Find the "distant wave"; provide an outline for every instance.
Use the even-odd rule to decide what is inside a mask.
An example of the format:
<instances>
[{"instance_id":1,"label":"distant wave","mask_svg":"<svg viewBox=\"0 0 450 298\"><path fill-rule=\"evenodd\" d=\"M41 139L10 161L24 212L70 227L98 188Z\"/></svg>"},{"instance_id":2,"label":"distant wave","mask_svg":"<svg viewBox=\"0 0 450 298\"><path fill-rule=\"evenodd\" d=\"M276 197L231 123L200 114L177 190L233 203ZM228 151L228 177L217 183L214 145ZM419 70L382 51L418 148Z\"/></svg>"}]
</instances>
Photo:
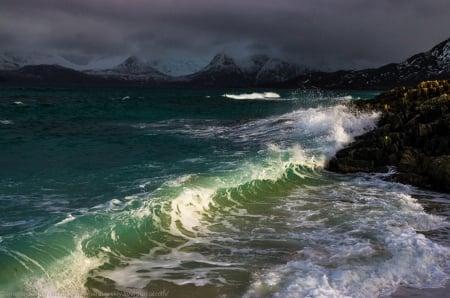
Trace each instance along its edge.
<instances>
[{"instance_id":1,"label":"distant wave","mask_svg":"<svg viewBox=\"0 0 450 298\"><path fill-rule=\"evenodd\" d=\"M345 100L343 101L347 100L351 100L355 98L354 97L350 95L345 95L347 96L341 96L334 98L337 100ZM357 99L359 99L358 97Z\"/></svg>"},{"instance_id":2,"label":"distant wave","mask_svg":"<svg viewBox=\"0 0 450 298\"><path fill-rule=\"evenodd\" d=\"M222 96L232 99L236 99L240 100L247 99L275 99L280 98L280 95L274 92L267 92L259 93L255 92L253 93L233 94L225 94Z\"/></svg>"},{"instance_id":3,"label":"distant wave","mask_svg":"<svg viewBox=\"0 0 450 298\"><path fill-rule=\"evenodd\" d=\"M10 125L13 124L13 121L5 119L6 120L0 120L0 124L6 125Z\"/></svg>"}]
</instances>

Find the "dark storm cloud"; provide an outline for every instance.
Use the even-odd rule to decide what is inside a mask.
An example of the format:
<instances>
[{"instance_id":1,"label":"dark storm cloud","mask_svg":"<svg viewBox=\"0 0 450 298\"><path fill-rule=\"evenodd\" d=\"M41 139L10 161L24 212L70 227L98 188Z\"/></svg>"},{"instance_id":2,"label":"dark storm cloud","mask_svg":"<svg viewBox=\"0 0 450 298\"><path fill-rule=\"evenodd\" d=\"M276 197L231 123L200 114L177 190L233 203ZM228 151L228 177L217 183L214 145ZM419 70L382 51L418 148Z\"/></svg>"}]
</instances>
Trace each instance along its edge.
<instances>
[{"instance_id":1,"label":"dark storm cloud","mask_svg":"<svg viewBox=\"0 0 450 298\"><path fill-rule=\"evenodd\" d=\"M374 65L401 60L414 53L426 50L436 43L450 36L450 1L446 0L339 0L239 0L85 0L2 0L0 4L0 42L4 48L17 48L42 49L90 55L99 54L121 54L130 53L162 56L174 52L192 55L209 55L222 50L230 50L238 53L269 52L315 65L361 66Z\"/></svg>"}]
</instances>

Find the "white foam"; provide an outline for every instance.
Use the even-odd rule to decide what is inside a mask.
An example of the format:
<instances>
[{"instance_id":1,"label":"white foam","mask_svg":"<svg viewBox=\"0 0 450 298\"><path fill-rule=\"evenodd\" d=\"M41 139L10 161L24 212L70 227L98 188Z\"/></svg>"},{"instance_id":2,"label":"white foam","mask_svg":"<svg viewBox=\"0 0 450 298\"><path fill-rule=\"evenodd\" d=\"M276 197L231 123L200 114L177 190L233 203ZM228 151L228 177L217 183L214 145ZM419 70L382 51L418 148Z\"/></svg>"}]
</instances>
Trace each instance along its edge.
<instances>
[{"instance_id":1,"label":"white foam","mask_svg":"<svg viewBox=\"0 0 450 298\"><path fill-rule=\"evenodd\" d=\"M259 93L255 92L253 93L233 94L224 94L223 97L240 100L257 99L276 99L280 98L280 94L273 92L267 92Z\"/></svg>"},{"instance_id":2,"label":"white foam","mask_svg":"<svg viewBox=\"0 0 450 298\"><path fill-rule=\"evenodd\" d=\"M0 124L6 125L10 125L14 124L14 122L10 120L4 119L6 120L0 120Z\"/></svg>"},{"instance_id":3,"label":"white foam","mask_svg":"<svg viewBox=\"0 0 450 298\"><path fill-rule=\"evenodd\" d=\"M240 209L240 202L228 195L227 199L230 204L226 206L215 201L215 195L219 189L233 189L251 182L268 180L275 181L282 179L286 174L287 169L292 169L300 177L306 176L295 169L297 165L306 166L313 170L324 165L324 161L307 155L299 145L283 149L276 145L270 143L266 149L259 152L257 161L244 161L239 168L214 175L201 176L190 174L181 176L165 183L151 194L150 199L140 208L132 212L132 217L141 218L151 216L154 224L161 230L171 234L188 240L211 234L209 226L219 221L224 223L222 215L231 213L238 214L247 211ZM161 214L156 214L153 210L161 210ZM97 208L105 209L104 205ZM107 210L112 209L108 205ZM221 210L219 212L211 210Z\"/></svg>"},{"instance_id":4,"label":"white foam","mask_svg":"<svg viewBox=\"0 0 450 298\"><path fill-rule=\"evenodd\" d=\"M230 134L232 137L247 140L251 140L258 139L273 143L286 140L286 138L293 139L297 138L301 141L310 143L308 147L312 150L317 147L328 158L332 156L340 149L350 142L354 140L355 137L375 128L380 113L365 113L355 114L347 107L343 105L335 105L337 106L302 109L279 116L262 119L251 122L234 129Z\"/></svg>"},{"instance_id":5,"label":"white foam","mask_svg":"<svg viewBox=\"0 0 450 298\"><path fill-rule=\"evenodd\" d=\"M204 227L201 221L202 216L207 212L213 202L212 197L214 190L212 189L202 188L198 187L184 190L179 196L171 201L171 208L170 215L171 221L170 230L171 234L184 237L186 236L186 231L196 236L203 231L199 229Z\"/></svg>"},{"instance_id":6,"label":"white foam","mask_svg":"<svg viewBox=\"0 0 450 298\"><path fill-rule=\"evenodd\" d=\"M75 218L76 217L72 216L72 214L68 214L68 216L66 218L59 222L54 225L56 226L65 224L74 220Z\"/></svg>"},{"instance_id":7,"label":"white foam","mask_svg":"<svg viewBox=\"0 0 450 298\"><path fill-rule=\"evenodd\" d=\"M166 280L177 285L182 285L191 284L200 287L211 283L215 276L219 275L217 272L221 270L230 270L235 269L236 264L211 260L199 253L195 252L184 252L177 249L172 249L169 254L145 256L139 259L129 260L127 266L103 273L104 276L115 281L116 285L122 290L127 292L131 289L143 289L152 281ZM183 264L194 264L198 264L193 268L190 266L183 266Z\"/></svg>"},{"instance_id":8,"label":"white foam","mask_svg":"<svg viewBox=\"0 0 450 298\"><path fill-rule=\"evenodd\" d=\"M268 296L281 297L376 297L389 295L394 292L399 285L409 285L415 287L442 287L449 278L450 260L450 249L435 243L416 231L417 229L432 230L449 226L444 217L426 214L416 200L406 194L387 191L389 185L383 185L381 189L376 187L377 179L364 182L359 185L348 184L353 190L354 197L347 198L348 203L338 200L324 211L333 222L339 218L343 220L343 225L324 226L308 226L313 229L310 233L302 229L302 220L305 216L295 207L299 194L292 195L296 200L289 201L290 207L279 207L285 210L296 210L292 213L294 226L300 228L301 233L292 232L288 238L301 239L310 245L297 252L285 265L280 265L255 273L252 284L245 296L250 297ZM334 193L326 187L319 195L333 197ZM383 201L382 205L370 205L371 197L375 201ZM346 189L348 185L340 185L339 192ZM349 197L345 193L340 193L341 197ZM395 184L391 184L389 188L394 189ZM371 235L368 239L363 235ZM306 196L310 201L312 196Z\"/></svg>"},{"instance_id":9,"label":"white foam","mask_svg":"<svg viewBox=\"0 0 450 298\"><path fill-rule=\"evenodd\" d=\"M47 268L46 270L42 269L45 274L37 277L30 277L26 280L24 282L26 292L34 297L83 297L88 295L87 291L84 285L91 270L98 267L103 264L105 260L102 256L94 257L87 257L83 252L81 242L88 236L85 236L77 242L76 248L70 255L58 260Z\"/></svg>"},{"instance_id":10,"label":"white foam","mask_svg":"<svg viewBox=\"0 0 450 298\"><path fill-rule=\"evenodd\" d=\"M238 240L210 228L218 225L228 232L238 233L245 228L237 218L244 218L255 238L262 236L270 238L299 240L320 245L302 248L284 265L269 267L262 271L256 272L247 296L301 297L305 296L354 297L376 296L392 292L398 284L433 285L440 283L446 277L440 264L448 257L448 249L436 245L416 232L416 230L429 230L445 226L445 221L440 217L428 215L412 197L400 191L408 190L388 183L366 178L342 186L335 182L331 188L323 187L303 188L292 198L278 198L276 210L283 213L283 219L276 218L276 213L268 212L271 216L245 209L251 206L231 195L231 191L249 183L267 180L276 181L283 178L288 169L293 169L298 176L305 177L305 173L296 170L296 165L303 165L313 169L324 165L324 157L299 145L282 145L277 138L286 127L294 127L288 132L309 136L316 146L330 155L358 135L374 127L379 114L374 113L355 115L344 106L303 109L283 115L249 122L239 127L234 126L226 132L232 138L247 135L253 137L267 138L267 148L263 148L256 154L256 158L243 160L237 169L205 175L190 174L175 178L154 191L141 207L130 212L130 216L138 219L149 218L158 232L174 235L183 244L173 249L160 242L159 252L152 251L146 256L139 259L125 259L126 267L119 266L101 274L111 279L125 291L131 287L142 289L154 280L171 282L179 285L192 284L199 286L217 282L218 277L213 281L212 274L225 268L232 268L235 264L231 262L217 262L212 255L206 256L193 250L217 244L213 240L234 243ZM127 203L116 199L97 207L93 210L112 211L124 210ZM233 254L248 254L253 248L250 244L244 248L231 250ZM225 189L226 193L220 200L228 200L228 204L216 203L216 193ZM120 230L111 230L109 236L113 241L121 239ZM183 266L183 262L194 262L201 265L188 269ZM340 213L342 224L329 225ZM372 238L362 239L352 234L368 234ZM273 251L261 249L263 254L272 255ZM101 247L104 252L111 252L110 247ZM338 201L333 191L342 196ZM350 230L340 231L348 226Z\"/></svg>"},{"instance_id":11,"label":"white foam","mask_svg":"<svg viewBox=\"0 0 450 298\"><path fill-rule=\"evenodd\" d=\"M344 95L346 96L341 96L333 98L336 100L343 101L348 101L354 99L353 96L349 95Z\"/></svg>"},{"instance_id":12,"label":"white foam","mask_svg":"<svg viewBox=\"0 0 450 298\"><path fill-rule=\"evenodd\" d=\"M117 199L113 199L111 200L106 202L106 203L95 206L91 209L94 211L117 211L122 210L130 203L124 202L120 201L122 200ZM127 198L127 200L131 200L129 199Z\"/></svg>"},{"instance_id":13,"label":"white foam","mask_svg":"<svg viewBox=\"0 0 450 298\"><path fill-rule=\"evenodd\" d=\"M355 137L375 128L379 113L365 113L357 115L351 112L348 107L341 105L324 108L313 108L306 110L299 110L285 117L296 118L296 129L301 131L304 134L313 136L318 140L323 140L321 145L328 157L332 156L338 150L353 140Z\"/></svg>"}]
</instances>

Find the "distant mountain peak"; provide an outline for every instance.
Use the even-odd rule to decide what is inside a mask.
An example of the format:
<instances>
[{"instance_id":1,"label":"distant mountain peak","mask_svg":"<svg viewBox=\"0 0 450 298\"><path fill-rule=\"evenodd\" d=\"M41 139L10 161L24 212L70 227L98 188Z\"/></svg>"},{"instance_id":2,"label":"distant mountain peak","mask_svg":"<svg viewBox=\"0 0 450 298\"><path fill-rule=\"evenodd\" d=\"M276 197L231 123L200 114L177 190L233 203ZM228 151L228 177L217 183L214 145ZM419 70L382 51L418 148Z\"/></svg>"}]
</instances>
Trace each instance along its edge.
<instances>
[{"instance_id":1,"label":"distant mountain peak","mask_svg":"<svg viewBox=\"0 0 450 298\"><path fill-rule=\"evenodd\" d=\"M219 53L215 55L211 61L207 66L207 68L215 67L220 66L236 66L236 64L233 58L224 53Z\"/></svg>"},{"instance_id":2,"label":"distant mountain peak","mask_svg":"<svg viewBox=\"0 0 450 298\"><path fill-rule=\"evenodd\" d=\"M398 64L398 67L401 73L400 75L403 77L417 76L418 73L426 73L429 75L439 74L450 71L450 38L443 41L435 46L430 50L425 52L419 53L415 55Z\"/></svg>"},{"instance_id":3,"label":"distant mountain peak","mask_svg":"<svg viewBox=\"0 0 450 298\"><path fill-rule=\"evenodd\" d=\"M144 60L136 56L130 56L114 67L98 70L89 70L85 71L85 73L96 76L99 76L108 79L117 79L123 81L148 82L153 81L166 81L171 78L154 68L151 64Z\"/></svg>"},{"instance_id":4,"label":"distant mountain peak","mask_svg":"<svg viewBox=\"0 0 450 298\"><path fill-rule=\"evenodd\" d=\"M256 75L270 59L270 57L266 55L262 54L255 54L257 55L253 55L243 58L237 59L237 63L243 72L244 72L251 75Z\"/></svg>"},{"instance_id":5,"label":"distant mountain peak","mask_svg":"<svg viewBox=\"0 0 450 298\"><path fill-rule=\"evenodd\" d=\"M111 69L112 71L125 74L138 75L148 74L152 74L160 76L164 76L164 75L153 67L152 67L150 63L147 62L136 56L130 56L127 58L121 63L115 67Z\"/></svg>"},{"instance_id":6,"label":"distant mountain peak","mask_svg":"<svg viewBox=\"0 0 450 298\"><path fill-rule=\"evenodd\" d=\"M132 55L133 56L129 56L123 63L125 65L130 66L134 66L145 63L145 62L136 56Z\"/></svg>"},{"instance_id":7,"label":"distant mountain peak","mask_svg":"<svg viewBox=\"0 0 450 298\"><path fill-rule=\"evenodd\" d=\"M14 53L9 51L7 52L0 52L0 70L11 70L18 69L24 66L31 65L59 65L63 66L67 68L76 69L80 69L82 66L74 63L59 55L50 53L30 52L22 52Z\"/></svg>"},{"instance_id":8,"label":"distant mountain peak","mask_svg":"<svg viewBox=\"0 0 450 298\"><path fill-rule=\"evenodd\" d=\"M446 68L450 69L450 38L446 39L448 40L445 40L434 47L429 51L432 56L436 57L436 59L442 66L446 66Z\"/></svg>"}]
</instances>

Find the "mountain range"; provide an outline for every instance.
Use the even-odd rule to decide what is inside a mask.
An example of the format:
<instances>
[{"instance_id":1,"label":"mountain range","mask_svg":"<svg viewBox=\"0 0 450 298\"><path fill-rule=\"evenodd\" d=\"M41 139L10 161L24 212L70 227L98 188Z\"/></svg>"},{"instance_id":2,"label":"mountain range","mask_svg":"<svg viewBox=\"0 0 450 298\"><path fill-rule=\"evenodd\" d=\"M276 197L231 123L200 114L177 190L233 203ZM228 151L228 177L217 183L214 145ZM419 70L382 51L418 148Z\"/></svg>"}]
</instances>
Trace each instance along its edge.
<instances>
[{"instance_id":1,"label":"mountain range","mask_svg":"<svg viewBox=\"0 0 450 298\"><path fill-rule=\"evenodd\" d=\"M331 72L314 72L304 73L296 77L276 85L278 87L301 88L311 88L315 87L327 89L386 89L401 85L413 86L420 82L425 80L444 79L450 78L450 38L434 46L431 50L414 55L400 63L393 63L382 66L378 68L358 70L346 70Z\"/></svg>"},{"instance_id":2,"label":"mountain range","mask_svg":"<svg viewBox=\"0 0 450 298\"><path fill-rule=\"evenodd\" d=\"M74 63L60 56L45 54L22 55L11 53L0 54L0 83L18 85L103 85L165 87L260 87L295 88L352 89L385 89L399 85L413 85L422 80L450 78L450 38L434 46L431 50L417 54L399 63L392 63L377 68L357 70L344 70L331 72L311 71L297 64L264 55L255 55L243 58L235 58L223 53L216 54L207 65L203 66L198 62L178 60L170 62L158 60L147 61L135 56L125 57L118 63L118 57L97 59L83 65Z\"/></svg>"}]
</instances>

